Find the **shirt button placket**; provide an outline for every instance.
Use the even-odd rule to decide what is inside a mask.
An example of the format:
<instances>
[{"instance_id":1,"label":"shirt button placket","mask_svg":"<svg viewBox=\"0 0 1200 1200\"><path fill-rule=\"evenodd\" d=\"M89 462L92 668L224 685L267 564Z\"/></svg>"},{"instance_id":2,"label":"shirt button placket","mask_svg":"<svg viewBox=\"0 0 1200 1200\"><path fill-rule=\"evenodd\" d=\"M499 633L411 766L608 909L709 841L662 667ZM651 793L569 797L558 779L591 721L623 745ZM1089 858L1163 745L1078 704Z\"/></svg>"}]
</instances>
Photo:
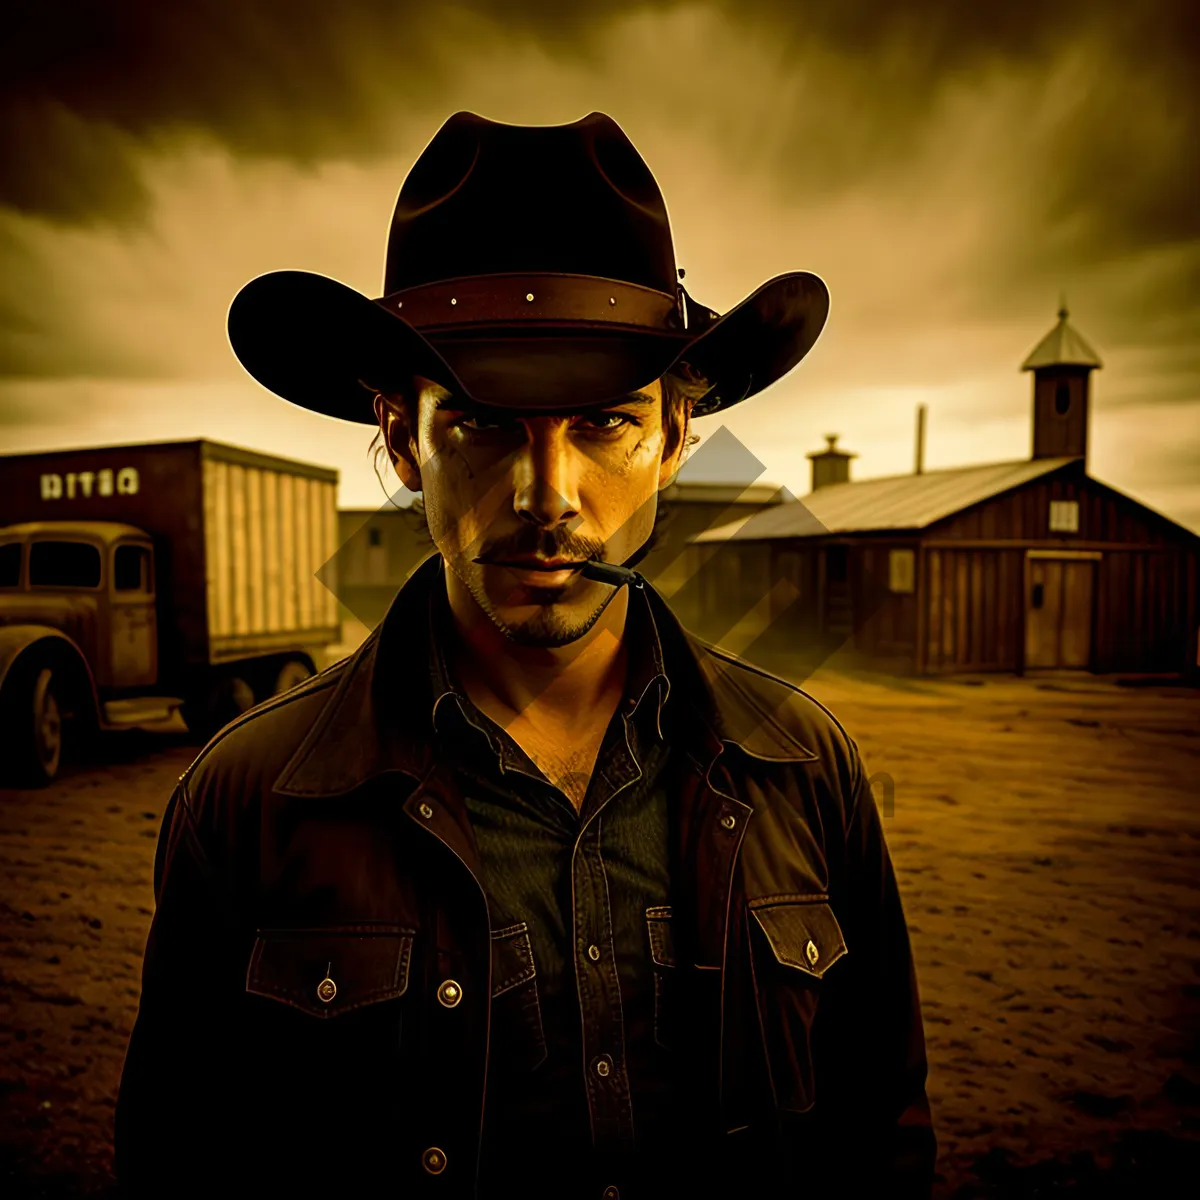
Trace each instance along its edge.
<instances>
[{"instance_id":1,"label":"shirt button placket","mask_svg":"<svg viewBox=\"0 0 1200 1200\"><path fill-rule=\"evenodd\" d=\"M632 1141L632 1117L624 1065L624 1023L616 966L611 949L613 933L600 839L600 822L595 822L578 844L575 871L575 929L594 933L596 940L580 947L587 960L578 972L584 1043L588 1057L590 1081L587 1090L596 1146L611 1149Z\"/></svg>"}]
</instances>

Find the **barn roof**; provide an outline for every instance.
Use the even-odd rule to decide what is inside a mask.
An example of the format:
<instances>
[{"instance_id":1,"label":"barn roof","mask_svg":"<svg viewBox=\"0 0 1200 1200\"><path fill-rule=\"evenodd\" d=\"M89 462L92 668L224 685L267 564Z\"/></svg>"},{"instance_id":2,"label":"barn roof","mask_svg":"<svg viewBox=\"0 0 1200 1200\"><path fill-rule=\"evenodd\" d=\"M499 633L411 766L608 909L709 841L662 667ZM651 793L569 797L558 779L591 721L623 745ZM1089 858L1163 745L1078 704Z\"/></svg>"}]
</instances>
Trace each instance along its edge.
<instances>
[{"instance_id":1,"label":"barn roof","mask_svg":"<svg viewBox=\"0 0 1200 1200\"><path fill-rule=\"evenodd\" d=\"M1102 367L1101 361L1096 353L1079 333L1068 322L1068 311L1064 302L1058 313L1059 320L1052 330L1042 339L1022 364L1022 370L1061 365L1076 365L1098 368Z\"/></svg>"},{"instance_id":2,"label":"barn roof","mask_svg":"<svg viewBox=\"0 0 1200 1200\"><path fill-rule=\"evenodd\" d=\"M767 483L730 483L678 480L663 490L660 496L661 500L688 503L706 503L757 505L777 504L783 502L785 494L778 485Z\"/></svg>"},{"instance_id":3,"label":"barn roof","mask_svg":"<svg viewBox=\"0 0 1200 1200\"><path fill-rule=\"evenodd\" d=\"M695 536L693 542L813 537L827 534L922 528L966 508L1053 471L1077 459L1058 457L1032 460L1027 459L976 466L906 474L823 486L797 500L771 507Z\"/></svg>"}]
</instances>

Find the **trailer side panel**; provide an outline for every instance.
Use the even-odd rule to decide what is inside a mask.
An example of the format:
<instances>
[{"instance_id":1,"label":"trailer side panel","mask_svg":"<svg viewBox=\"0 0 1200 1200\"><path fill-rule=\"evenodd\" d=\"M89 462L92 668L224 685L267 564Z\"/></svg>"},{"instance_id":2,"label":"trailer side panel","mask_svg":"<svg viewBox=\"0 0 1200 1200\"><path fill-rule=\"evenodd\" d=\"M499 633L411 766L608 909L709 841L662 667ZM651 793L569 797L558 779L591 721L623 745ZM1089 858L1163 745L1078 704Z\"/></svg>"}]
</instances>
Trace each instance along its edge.
<instances>
[{"instance_id":1,"label":"trailer side panel","mask_svg":"<svg viewBox=\"0 0 1200 1200\"><path fill-rule=\"evenodd\" d=\"M336 473L312 468L293 469L285 461L225 452L227 448L210 443L204 447L203 476L209 652L211 662L225 662L294 646L325 646L338 638L337 603L333 590L332 560L336 550Z\"/></svg>"}]
</instances>

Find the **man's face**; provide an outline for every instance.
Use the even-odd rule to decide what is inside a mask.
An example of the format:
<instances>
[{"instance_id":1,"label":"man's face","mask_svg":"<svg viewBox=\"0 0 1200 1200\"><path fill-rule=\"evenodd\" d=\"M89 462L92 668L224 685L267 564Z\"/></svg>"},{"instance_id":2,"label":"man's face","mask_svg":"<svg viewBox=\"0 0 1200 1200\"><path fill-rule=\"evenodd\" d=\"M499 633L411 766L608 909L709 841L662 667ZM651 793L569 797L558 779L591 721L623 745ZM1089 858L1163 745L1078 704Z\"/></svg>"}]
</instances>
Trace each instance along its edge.
<instances>
[{"instance_id":1,"label":"man's face","mask_svg":"<svg viewBox=\"0 0 1200 1200\"><path fill-rule=\"evenodd\" d=\"M612 585L583 578L576 564L591 558L620 564L644 544L654 526L658 493L679 467L683 429L663 424L661 386L657 382L613 405L551 415L465 408L440 386L418 379L421 388L415 428L409 430L399 405L379 399L376 409L399 476L409 489L423 491L428 530L448 566L495 625L516 643L541 646L564 646L585 634L617 591Z\"/></svg>"}]
</instances>

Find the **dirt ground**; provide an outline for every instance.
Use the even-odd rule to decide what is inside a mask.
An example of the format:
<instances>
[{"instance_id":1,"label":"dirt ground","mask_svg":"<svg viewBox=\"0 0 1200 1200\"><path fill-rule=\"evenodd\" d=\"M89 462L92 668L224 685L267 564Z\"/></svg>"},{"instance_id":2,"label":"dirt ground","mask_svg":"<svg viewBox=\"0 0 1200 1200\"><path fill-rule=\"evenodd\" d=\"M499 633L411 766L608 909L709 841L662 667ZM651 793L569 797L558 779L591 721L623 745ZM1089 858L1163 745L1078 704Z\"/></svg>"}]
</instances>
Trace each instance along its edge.
<instances>
[{"instance_id":1,"label":"dirt ground","mask_svg":"<svg viewBox=\"0 0 1200 1200\"><path fill-rule=\"evenodd\" d=\"M947 1197L1192 1195L1200 1160L1200 762L1200 691L1160 684L1133 687L1087 677L900 681L829 669L804 682L807 689L836 713L859 743L873 775L915 945L931 1066L929 1087L940 1144L938 1195ZM136 737L108 747L103 762L74 769L46 792L0 792L0 1191L6 1196L106 1195L110 1190L110 1125L125 1044L136 1009L140 963L152 907L151 867L161 815L173 784L196 752L182 737Z\"/></svg>"}]
</instances>

